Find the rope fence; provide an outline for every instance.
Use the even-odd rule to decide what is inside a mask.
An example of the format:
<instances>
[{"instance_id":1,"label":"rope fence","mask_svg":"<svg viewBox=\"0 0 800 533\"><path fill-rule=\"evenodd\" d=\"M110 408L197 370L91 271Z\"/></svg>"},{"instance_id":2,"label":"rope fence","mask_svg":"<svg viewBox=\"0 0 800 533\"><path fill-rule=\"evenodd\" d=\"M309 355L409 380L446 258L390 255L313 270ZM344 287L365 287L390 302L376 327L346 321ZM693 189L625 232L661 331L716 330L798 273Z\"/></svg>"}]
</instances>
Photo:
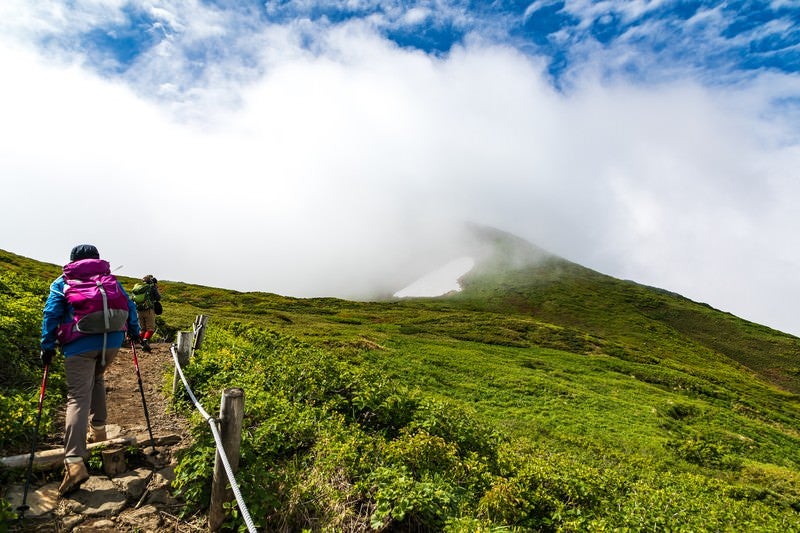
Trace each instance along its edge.
<instances>
[{"instance_id":1,"label":"rope fence","mask_svg":"<svg viewBox=\"0 0 800 533\"><path fill-rule=\"evenodd\" d=\"M194 395L186 379L182 369L177 345L173 343L170 349L173 359L176 373L180 378L192 403L210 427L216 444L217 456L221 461L240 511L249 532L253 533L257 531L242 496L238 485L235 479L234 470L226 454L222 438L219 432L218 420L209 415ZM198 346L203 341L198 331L202 332L205 327L205 320L194 323L195 342L192 343L192 353ZM200 342L196 341L200 337Z\"/></svg>"}]
</instances>

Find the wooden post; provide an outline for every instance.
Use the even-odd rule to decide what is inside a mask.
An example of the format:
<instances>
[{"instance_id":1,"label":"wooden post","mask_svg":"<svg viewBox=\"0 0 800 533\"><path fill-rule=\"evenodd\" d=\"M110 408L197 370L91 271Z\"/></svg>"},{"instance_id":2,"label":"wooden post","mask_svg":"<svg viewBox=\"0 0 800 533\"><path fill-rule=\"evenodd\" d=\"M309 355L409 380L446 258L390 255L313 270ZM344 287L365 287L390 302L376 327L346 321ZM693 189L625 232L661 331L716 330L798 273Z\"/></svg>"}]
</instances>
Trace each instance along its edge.
<instances>
[{"instance_id":1,"label":"wooden post","mask_svg":"<svg viewBox=\"0 0 800 533\"><path fill-rule=\"evenodd\" d=\"M208 320L208 315L197 315L194 324L194 329L196 333L192 350L193 351L200 349L205 335L205 330Z\"/></svg>"},{"instance_id":2,"label":"wooden post","mask_svg":"<svg viewBox=\"0 0 800 533\"><path fill-rule=\"evenodd\" d=\"M240 388L229 388L224 391L221 400L219 423L220 429L220 435L225 453L231 468L234 473L238 470L242 424L244 412L244 391ZM225 517L223 504L233 499L232 491L229 487L229 482L218 450L215 459L208 521L209 531L219 531Z\"/></svg>"},{"instance_id":3,"label":"wooden post","mask_svg":"<svg viewBox=\"0 0 800 533\"><path fill-rule=\"evenodd\" d=\"M181 365L182 366L186 365L189 361L191 354L193 338L193 331L181 331L177 333L177 346L178 358Z\"/></svg>"},{"instance_id":4,"label":"wooden post","mask_svg":"<svg viewBox=\"0 0 800 533\"><path fill-rule=\"evenodd\" d=\"M102 466L104 472L107 476L112 477L121 474L127 470L127 464L125 456L125 450L122 448L111 448L101 450Z\"/></svg>"},{"instance_id":5,"label":"wooden post","mask_svg":"<svg viewBox=\"0 0 800 533\"><path fill-rule=\"evenodd\" d=\"M192 350L193 335L193 331L179 331L177 334L177 338L176 347L178 355L178 361L182 368L189 363ZM175 368L173 378L172 395L174 397L178 388L179 377L177 369Z\"/></svg>"}]
</instances>

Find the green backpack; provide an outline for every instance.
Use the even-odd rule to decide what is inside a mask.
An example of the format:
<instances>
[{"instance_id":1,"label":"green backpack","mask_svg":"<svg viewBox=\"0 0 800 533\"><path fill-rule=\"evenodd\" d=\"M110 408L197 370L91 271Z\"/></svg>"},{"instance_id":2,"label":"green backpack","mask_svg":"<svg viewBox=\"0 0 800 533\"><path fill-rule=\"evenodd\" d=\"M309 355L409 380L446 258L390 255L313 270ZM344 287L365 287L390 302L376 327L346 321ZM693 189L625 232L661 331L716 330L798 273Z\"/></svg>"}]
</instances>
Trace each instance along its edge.
<instances>
[{"instance_id":1,"label":"green backpack","mask_svg":"<svg viewBox=\"0 0 800 533\"><path fill-rule=\"evenodd\" d=\"M152 308L151 293L151 288L149 284L145 283L137 283L133 288L131 292L132 298L138 309L148 309Z\"/></svg>"}]
</instances>

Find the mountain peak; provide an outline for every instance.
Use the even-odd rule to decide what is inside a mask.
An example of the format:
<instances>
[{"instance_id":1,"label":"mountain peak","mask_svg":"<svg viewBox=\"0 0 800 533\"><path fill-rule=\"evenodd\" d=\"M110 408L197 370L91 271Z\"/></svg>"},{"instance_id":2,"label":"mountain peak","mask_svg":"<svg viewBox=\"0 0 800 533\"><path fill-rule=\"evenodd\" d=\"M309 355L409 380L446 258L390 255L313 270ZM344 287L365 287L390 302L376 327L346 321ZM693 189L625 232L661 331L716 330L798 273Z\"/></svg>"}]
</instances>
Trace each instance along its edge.
<instances>
[{"instance_id":1,"label":"mountain peak","mask_svg":"<svg viewBox=\"0 0 800 533\"><path fill-rule=\"evenodd\" d=\"M471 223L465 225L463 231L456 239L457 243L450 258L402 289L394 293L394 297L437 297L459 292L462 288L462 278L469 274L479 275L483 274L517 270L538 264L547 259L557 257L513 234L494 228Z\"/></svg>"}]
</instances>

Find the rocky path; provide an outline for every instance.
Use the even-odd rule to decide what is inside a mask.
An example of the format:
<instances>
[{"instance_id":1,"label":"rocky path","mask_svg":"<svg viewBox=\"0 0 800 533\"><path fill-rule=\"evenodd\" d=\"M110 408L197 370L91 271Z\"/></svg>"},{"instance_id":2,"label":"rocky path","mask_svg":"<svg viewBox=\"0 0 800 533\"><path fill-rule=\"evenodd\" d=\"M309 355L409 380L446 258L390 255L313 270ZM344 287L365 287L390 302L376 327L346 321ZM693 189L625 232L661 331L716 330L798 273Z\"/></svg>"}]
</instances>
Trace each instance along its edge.
<instances>
[{"instance_id":1,"label":"rocky path","mask_svg":"<svg viewBox=\"0 0 800 533\"><path fill-rule=\"evenodd\" d=\"M124 347L106 372L108 408L108 438L136 438L136 445L115 445L122 450L113 463L110 457L103 465L98 451L89 465L91 477L80 489L64 498L58 498L57 489L64 471L60 468L44 474L36 472L28 492L27 502L30 507L24 519L11 525L10 531L63 532L188 532L205 530L205 516L178 518L182 505L172 488L177 451L188 444L187 423L169 410L169 395L173 365L169 344L154 344L150 354L138 348L136 352L154 443L150 441L138 380L130 347ZM6 497L15 509L22 501L23 485L9 487ZM41 450L60 445L62 435L57 435L37 448ZM105 447L108 453L113 445Z\"/></svg>"}]
</instances>

